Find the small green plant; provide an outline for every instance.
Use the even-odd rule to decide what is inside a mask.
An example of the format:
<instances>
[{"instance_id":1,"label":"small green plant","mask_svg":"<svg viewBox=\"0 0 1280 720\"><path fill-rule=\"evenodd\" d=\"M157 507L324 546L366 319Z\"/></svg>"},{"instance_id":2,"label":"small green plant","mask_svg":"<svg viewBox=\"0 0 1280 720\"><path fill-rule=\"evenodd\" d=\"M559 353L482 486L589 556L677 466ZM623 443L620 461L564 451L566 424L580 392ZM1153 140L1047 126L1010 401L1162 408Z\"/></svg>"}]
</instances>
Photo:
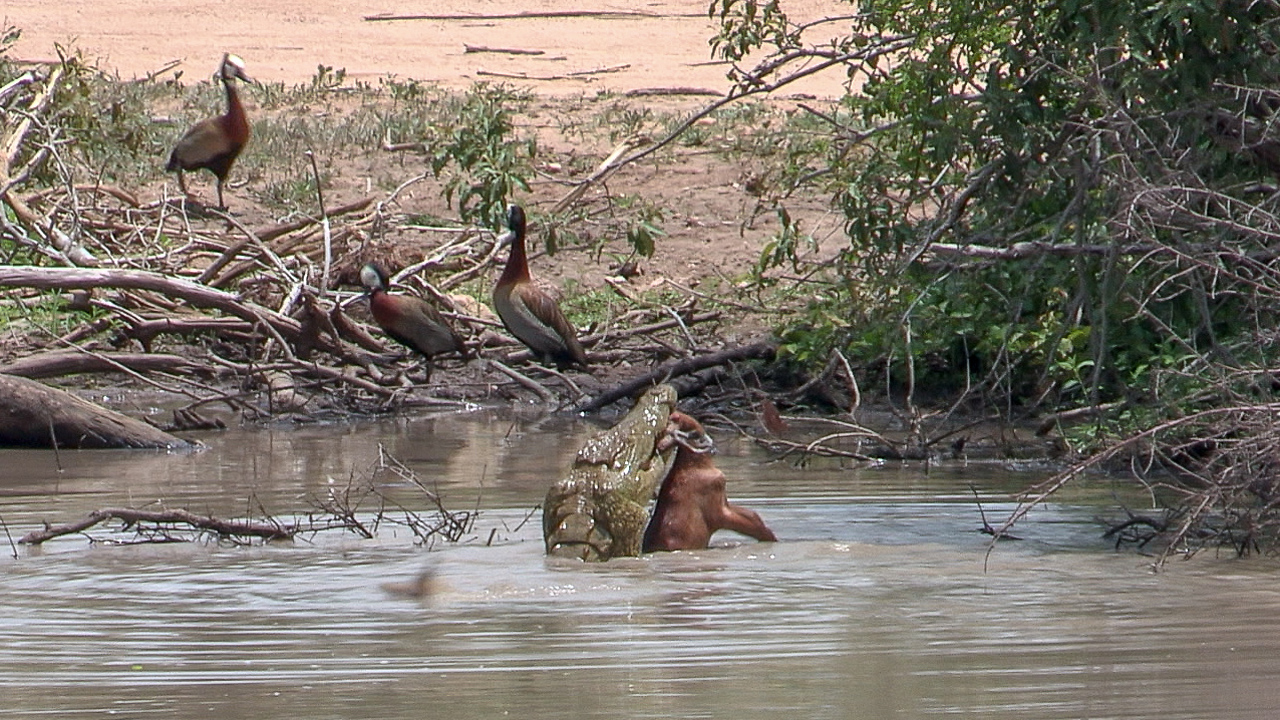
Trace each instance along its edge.
<instances>
[{"instance_id":1,"label":"small green plant","mask_svg":"<svg viewBox=\"0 0 1280 720\"><path fill-rule=\"evenodd\" d=\"M438 176L445 172L445 200L451 203L456 200L459 213L464 220L489 226L498 225L505 214L506 201L517 189L529 191L528 178L532 173L532 163L537 154L536 139L513 139L513 107L526 103L528 97L506 86L478 83L457 101L453 124L437 129L436 143L428 142L432 170Z\"/></svg>"},{"instance_id":2,"label":"small green plant","mask_svg":"<svg viewBox=\"0 0 1280 720\"><path fill-rule=\"evenodd\" d=\"M325 102L343 88L346 78L346 69L319 64L316 73L305 83L288 86L281 82L265 83L255 86L255 91L262 109L275 110L282 108L295 108L312 104ZM370 91L366 86L361 88L351 88L356 91Z\"/></svg>"},{"instance_id":3,"label":"small green plant","mask_svg":"<svg viewBox=\"0 0 1280 720\"><path fill-rule=\"evenodd\" d=\"M779 225L779 229L763 248L754 269L754 279L758 282L762 281L764 275L769 269L789 264L793 270L799 272L800 254L804 249L812 249L816 247L816 240L810 235L802 230L800 223L793 219L785 207L780 206L776 209Z\"/></svg>"},{"instance_id":4,"label":"small green plant","mask_svg":"<svg viewBox=\"0 0 1280 720\"><path fill-rule=\"evenodd\" d=\"M346 78L346 72L345 68L341 68L335 69L334 67L321 64L317 66L317 72L311 79L310 84L312 92L321 93L334 90L342 86Z\"/></svg>"},{"instance_id":5,"label":"small green plant","mask_svg":"<svg viewBox=\"0 0 1280 720\"><path fill-rule=\"evenodd\" d=\"M386 77L379 80L380 87L386 92L395 103L415 103L429 99L432 91L428 86L414 79L401 80L394 77Z\"/></svg>"},{"instance_id":6,"label":"small green plant","mask_svg":"<svg viewBox=\"0 0 1280 720\"><path fill-rule=\"evenodd\" d=\"M651 257L655 251L656 240L666 234L660 225L666 214L664 209L638 195L623 194L613 198L614 210L620 215L619 221L624 229L624 236L631 248L638 254L644 257ZM597 246L597 255L603 246Z\"/></svg>"},{"instance_id":7,"label":"small green plant","mask_svg":"<svg viewBox=\"0 0 1280 720\"><path fill-rule=\"evenodd\" d=\"M560 304L568 319L577 327L597 327L618 314L620 299L617 295L606 289L598 289L582 291L577 280L568 280L565 284L565 296Z\"/></svg>"}]
</instances>

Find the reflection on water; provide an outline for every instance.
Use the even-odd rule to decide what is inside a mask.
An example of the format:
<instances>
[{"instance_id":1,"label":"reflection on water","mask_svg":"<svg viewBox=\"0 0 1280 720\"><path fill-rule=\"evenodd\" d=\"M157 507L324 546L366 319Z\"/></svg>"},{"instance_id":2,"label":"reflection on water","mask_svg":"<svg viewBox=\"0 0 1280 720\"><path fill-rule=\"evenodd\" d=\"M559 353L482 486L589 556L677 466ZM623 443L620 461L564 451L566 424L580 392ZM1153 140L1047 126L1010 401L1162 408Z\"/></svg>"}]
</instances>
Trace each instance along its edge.
<instances>
[{"instance_id":1,"label":"reflection on water","mask_svg":"<svg viewBox=\"0 0 1280 720\"><path fill-rule=\"evenodd\" d=\"M163 501L200 512L241 515L257 503L281 515L307 512L309 499L371 466L379 443L439 489L451 509L482 508L475 535L462 544L427 551L389 532L372 541L334 535L261 548L195 544L91 546L83 537L64 538L0 562L0 716L261 717L351 718L642 717L829 718L956 715L998 718L1271 718L1280 704L1280 671L1272 660L1280 635L1280 596L1269 564L1201 557L1152 576L1140 557L1106 552L1093 518L1100 510L1088 491L1034 513L1023 542L1002 544L984 573L985 543L970 486L997 517L1008 511L1007 493L1033 479L976 466L921 474L912 469L794 468L730 441L720 463L730 477L731 498L760 512L784 542L763 545L722 533L713 549L588 565L544 559L537 521L524 520L590 428L568 418L523 418L478 414L270 432L235 431L208 437L212 449L200 454L61 453L61 474L51 454L0 450L0 516L15 537L48 520L65 521L98 507ZM386 595L378 586L388 579L409 579L431 565L443 587L425 603Z\"/></svg>"}]
</instances>

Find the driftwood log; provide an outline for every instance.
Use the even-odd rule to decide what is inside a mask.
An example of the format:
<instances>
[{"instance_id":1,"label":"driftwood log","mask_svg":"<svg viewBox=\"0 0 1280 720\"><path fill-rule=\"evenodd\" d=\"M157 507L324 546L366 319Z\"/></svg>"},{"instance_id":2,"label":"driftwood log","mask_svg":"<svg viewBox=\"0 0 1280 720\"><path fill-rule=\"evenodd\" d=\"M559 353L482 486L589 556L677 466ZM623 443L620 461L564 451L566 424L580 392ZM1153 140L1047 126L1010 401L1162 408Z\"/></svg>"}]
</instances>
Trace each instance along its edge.
<instances>
[{"instance_id":1,"label":"driftwood log","mask_svg":"<svg viewBox=\"0 0 1280 720\"><path fill-rule=\"evenodd\" d=\"M96 405L62 390L49 387L29 379L0 374L0 446L13 446L34 448L72 448L76 449L137 448L169 449L192 448L199 445L160 430L146 423Z\"/></svg>"}]
</instances>

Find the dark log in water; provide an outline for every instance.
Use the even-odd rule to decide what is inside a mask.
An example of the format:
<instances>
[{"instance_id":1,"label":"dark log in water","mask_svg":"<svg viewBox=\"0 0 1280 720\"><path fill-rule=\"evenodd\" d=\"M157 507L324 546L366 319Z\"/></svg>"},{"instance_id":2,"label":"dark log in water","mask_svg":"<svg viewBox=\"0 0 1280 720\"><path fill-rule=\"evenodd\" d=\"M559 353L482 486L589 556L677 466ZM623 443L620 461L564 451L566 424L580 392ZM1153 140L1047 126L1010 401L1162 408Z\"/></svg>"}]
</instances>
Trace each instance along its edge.
<instances>
[{"instance_id":1,"label":"dark log in water","mask_svg":"<svg viewBox=\"0 0 1280 720\"><path fill-rule=\"evenodd\" d=\"M91 403L62 390L49 387L35 381L10 375L0 374L0 445L38 448L72 448L77 449L132 448L174 449L197 447L196 443L181 439L145 423Z\"/></svg>"}]
</instances>

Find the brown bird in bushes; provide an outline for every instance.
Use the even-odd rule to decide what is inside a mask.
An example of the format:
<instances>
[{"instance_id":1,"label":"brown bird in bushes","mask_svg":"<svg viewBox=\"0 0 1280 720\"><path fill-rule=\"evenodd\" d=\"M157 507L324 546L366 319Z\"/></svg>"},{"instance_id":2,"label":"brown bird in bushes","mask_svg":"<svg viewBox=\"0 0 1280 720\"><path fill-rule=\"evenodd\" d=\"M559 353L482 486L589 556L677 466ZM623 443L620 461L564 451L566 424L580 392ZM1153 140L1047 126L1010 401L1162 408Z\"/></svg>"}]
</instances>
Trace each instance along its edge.
<instances>
[{"instance_id":1,"label":"brown bird in bushes","mask_svg":"<svg viewBox=\"0 0 1280 720\"><path fill-rule=\"evenodd\" d=\"M184 195L188 195L183 172L189 170L208 169L216 176L219 207L224 209L223 187L230 168L248 141L250 129L237 89L236 78L246 82L254 82L246 73L243 59L229 53L224 55L219 73L227 98L227 112L223 115L201 121L189 129L172 149L165 171L177 171L180 188Z\"/></svg>"},{"instance_id":2,"label":"brown bird in bushes","mask_svg":"<svg viewBox=\"0 0 1280 720\"><path fill-rule=\"evenodd\" d=\"M422 299L405 295L394 295L387 292L388 279L385 273L378 265L370 263L363 266L360 271L360 281L368 292L370 308L375 321L386 334L404 346L422 355L427 361L428 376L430 375L432 358L439 354L455 351L465 356L466 348L462 338L445 320L437 310Z\"/></svg>"},{"instance_id":3,"label":"brown bird in bushes","mask_svg":"<svg viewBox=\"0 0 1280 720\"><path fill-rule=\"evenodd\" d=\"M530 349L542 362L551 362L562 368L573 365L584 367L588 364L585 353L576 336L576 332L553 299L534 284L528 268L525 242L526 218L523 208L513 204L508 207L508 230L502 241L511 243L510 254L505 268L494 289L493 298L496 311L507 330Z\"/></svg>"}]
</instances>

